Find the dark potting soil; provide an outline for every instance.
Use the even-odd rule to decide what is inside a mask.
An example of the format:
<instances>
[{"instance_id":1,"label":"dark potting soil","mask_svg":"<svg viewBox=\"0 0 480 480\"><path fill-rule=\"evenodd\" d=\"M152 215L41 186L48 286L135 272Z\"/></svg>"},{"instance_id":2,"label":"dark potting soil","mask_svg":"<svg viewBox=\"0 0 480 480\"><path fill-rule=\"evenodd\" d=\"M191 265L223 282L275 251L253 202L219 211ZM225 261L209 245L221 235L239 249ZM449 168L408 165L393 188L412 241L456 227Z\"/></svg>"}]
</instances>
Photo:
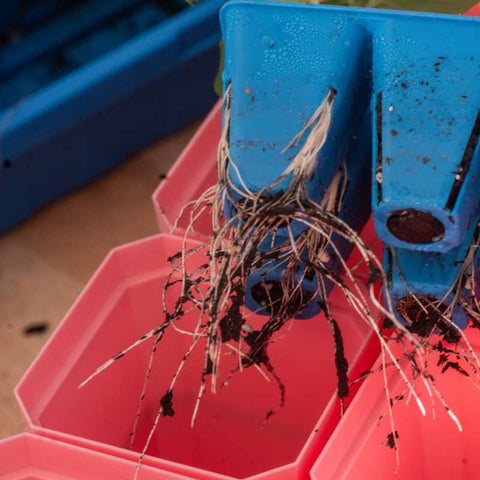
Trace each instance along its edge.
<instances>
[{"instance_id":1,"label":"dark potting soil","mask_svg":"<svg viewBox=\"0 0 480 480\"><path fill-rule=\"evenodd\" d=\"M442 314L446 311L447 306L442 303L438 304L438 300L432 296L424 295L417 296L418 301L411 295L407 295L397 302L396 307L397 311L407 323L407 327L409 331L422 337L427 337L434 333L434 331L438 329L448 343L457 343L460 339L460 335L455 328L450 325L442 318Z\"/></svg>"},{"instance_id":2,"label":"dark potting soil","mask_svg":"<svg viewBox=\"0 0 480 480\"><path fill-rule=\"evenodd\" d=\"M348 368L348 363L345 354L343 339L338 323L332 318L329 318L332 327L334 340L335 354L335 363L338 380L337 393L338 397L342 399L347 397L349 393Z\"/></svg>"},{"instance_id":3,"label":"dark potting soil","mask_svg":"<svg viewBox=\"0 0 480 480\"><path fill-rule=\"evenodd\" d=\"M168 416L173 417L175 413L173 407L173 391L169 389L161 399L160 402L162 409L162 415L164 416Z\"/></svg>"},{"instance_id":4,"label":"dark potting soil","mask_svg":"<svg viewBox=\"0 0 480 480\"><path fill-rule=\"evenodd\" d=\"M429 212L425 212L412 209L406 209L393 212L387 220L387 227L392 234L398 239L405 242L416 244L423 244L437 242L443 238L445 234L445 228L443 224Z\"/></svg>"},{"instance_id":5,"label":"dark potting soil","mask_svg":"<svg viewBox=\"0 0 480 480\"><path fill-rule=\"evenodd\" d=\"M256 302L264 307L265 312L275 315L277 313L281 306L283 295L283 290L281 282L277 281L263 281L265 282L260 282L251 288L251 292L252 296ZM288 312L290 312L292 317L299 312L312 300L314 293L299 288L289 303L288 308Z\"/></svg>"},{"instance_id":6,"label":"dark potting soil","mask_svg":"<svg viewBox=\"0 0 480 480\"><path fill-rule=\"evenodd\" d=\"M241 310L244 303L244 293L242 287L237 287L234 291L234 293L231 297L231 302L226 312L224 317L220 320L219 325L221 335L221 339L224 343L232 340L239 342L243 326L245 322Z\"/></svg>"},{"instance_id":7,"label":"dark potting soil","mask_svg":"<svg viewBox=\"0 0 480 480\"><path fill-rule=\"evenodd\" d=\"M386 441L385 440L384 445L390 447L388 448L395 449L396 447L396 439L400 438L399 437L399 435L397 431L388 433Z\"/></svg>"},{"instance_id":8,"label":"dark potting soil","mask_svg":"<svg viewBox=\"0 0 480 480\"><path fill-rule=\"evenodd\" d=\"M24 327L23 331L23 335L27 336L32 335L37 335L45 333L49 328L49 323L45 321L40 321L42 322L33 323L28 325Z\"/></svg>"}]
</instances>

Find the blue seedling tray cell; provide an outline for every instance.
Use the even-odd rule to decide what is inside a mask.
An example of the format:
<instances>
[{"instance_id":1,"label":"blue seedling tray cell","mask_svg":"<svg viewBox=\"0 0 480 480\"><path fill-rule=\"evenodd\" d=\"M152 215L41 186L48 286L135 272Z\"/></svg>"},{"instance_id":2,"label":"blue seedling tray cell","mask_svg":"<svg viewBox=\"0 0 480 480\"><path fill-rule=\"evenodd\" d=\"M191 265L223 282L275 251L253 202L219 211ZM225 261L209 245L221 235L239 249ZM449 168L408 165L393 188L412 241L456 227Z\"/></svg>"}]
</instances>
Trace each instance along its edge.
<instances>
[{"instance_id":1,"label":"blue seedling tray cell","mask_svg":"<svg viewBox=\"0 0 480 480\"><path fill-rule=\"evenodd\" d=\"M414 251L405 249L393 248L397 262L386 248L384 255L384 267L387 274L390 295L393 302L395 314L399 321L405 324L407 323L398 312L396 307L398 302L413 293L418 296L432 297L438 300L444 300L445 305L449 305L455 296L450 290L464 264L465 257L478 229L478 223L480 216L480 212L476 212L474 218L461 245L451 249L446 253ZM453 320L463 330L468 324L468 318L462 307L454 305ZM475 271L478 267L480 253L477 248L475 259Z\"/></svg>"},{"instance_id":2,"label":"blue seedling tray cell","mask_svg":"<svg viewBox=\"0 0 480 480\"><path fill-rule=\"evenodd\" d=\"M282 277L284 266L283 265L273 269L269 268L267 273L263 270L258 270L251 274L247 280L247 287L245 297L245 304L249 310L257 314L268 316L271 315L269 308L262 305L259 301L255 294L255 288L259 285L263 285L263 282L273 282L277 285L281 285ZM301 282L301 293L307 298L313 295L312 299L304 307L294 318L297 319L309 319L316 315L321 309L321 305L319 304L320 298L316 293L318 285L315 276L312 280L305 278ZM294 282L298 285L304 273L303 268L299 268L297 277ZM293 288L288 291L292 292ZM261 292L264 290L262 286Z\"/></svg>"},{"instance_id":3,"label":"blue seedling tray cell","mask_svg":"<svg viewBox=\"0 0 480 480\"><path fill-rule=\"evenodd\" d=\"M480 158L477 145L480 128L480 89L476 87L480 82L480 24L478 19L454 16L418 17L412 15L397 18L374 37L374 99L377 118L374 124L375 134L376 173L381 169L381 184L376 177L374 184L374 217L378 235L389 244L402 248L444 252L461 244L479 204L480 190L477 184L480 171ZM406 229L400 237L392 233L389 221L393 222L395 211L399 214L400 229L406 216L410 216L411 226L417 224L418 243L405 241ZM431 219L419 220L414 213L404 213L408 208L432 215L441 225ZM439 226L432 231L418 232L424 221L427 226L434 224Z\"/></svg>"},{"instance_id":4,"label":"blue seedling tray cell","mask_svg":"<svg viewBox=\"0 0 480 480\"><path fill-rule=\"evenodd\" d=\"M339 29L338 23L330 21L330 17L310 16L316 10L305 10L305 15L295 16L296 9L290 5L235 2L223 7L221 18L225 47L224 87L231 83L231 106L230 151L244 183L253 191L258 191L276 180L283 172L301 146L280 153L301 129L332 89L336 91L333 113L335 119L330 128L330 133L318 159L319 167L309 182L309 191L314 200L322 198L348 148L352 132L363 113L360 108L362 98L369 95L368 55L369 43L367 32L362 26L351 24ZM232 168L229 175L240 189L242 184ZM290 179L286 179L273 190L278 191L286 188Z\"/></svg>"},{"instance_id":5,"label":"blue seedling tray cell","mask_svg":"<svg viewBox=\"0 0 480 480\"><path fill-rule=\"evenodd\" d=\"M277 178L291 159L294 149L283 155L279 152L302 127L325 96L329 87L335 88L337 96L329 138L319 155L317 169L308 186L314 199L321 197L348 146L351 131L363 113L359 96L371 96L373 147L373 212L378 236L392 245L420 250L445 252L461 243L479 203L480 193L476 183L480 170L477 142L480 131L480 89L474 87L480 80L480 21L476 18L447 15L314 5L236 0L224 5L221 16L226 52L224 83L232 86L230 142L232 156L246 185L257 191ZM411 242L404 239L408 224L418 235ZM409 215L410 209L421 212L422 218Z\"/></svg>"},{"instance_id":6,"label":"blue seedling tray cell","mask_svg":"<svg viewBox=\"0 0 480 480\"><path fill-rule=\"evenodd\" d=\"M141 148L204 114L216 100L213 85L218 65L218 44L220 37L218 14L223 0L208 0L193 8L186 6L181 10L173 2L127 0L75 2L56 2L56 15L44 12L43 20L31 20L16 42L4 41L0 46L0 231L11 227L48 202L76 187L84 184L117 164Z\"/></svg>"},{"instance_id":7,"label":"blue seedling tray cell","mask_svg":"<svg viewBox=\"0 0 480 480\"><path fill-rule=\"evenodd\" d=\"M370 167L370 161L371 141L370 130L371 118L367 114L353 133L349 151L346 156L346 163L348 178L348 182L339 217L357 232L361 231L367 222L371 212L371 204L369 183L371 174ZM284 268L283 264L275 268L269 267L267 274L264 268L254 272L247 280L246 305L250 310L263 315L269 315L267 309L257 302L252 292L256 285L263 280L277 282L281 282ZM315 276L312 280L304 279L301 284L302 290L308 295L315 293L313 297L295 318L300 319L309 319L318 314L322 308L322 299L316 292L318 288ZM332 239L336 247L344 259L348 258L354 245L337 234L333 234ZM327 265L340 273L342 269L341 263L332 261ZM333 287L333 283L327 280L326 285L327 296ZM299 267L298 278L302 278L302 271ZM279 237L277 242L282 242Z\"/></svg>"}]
</instances>

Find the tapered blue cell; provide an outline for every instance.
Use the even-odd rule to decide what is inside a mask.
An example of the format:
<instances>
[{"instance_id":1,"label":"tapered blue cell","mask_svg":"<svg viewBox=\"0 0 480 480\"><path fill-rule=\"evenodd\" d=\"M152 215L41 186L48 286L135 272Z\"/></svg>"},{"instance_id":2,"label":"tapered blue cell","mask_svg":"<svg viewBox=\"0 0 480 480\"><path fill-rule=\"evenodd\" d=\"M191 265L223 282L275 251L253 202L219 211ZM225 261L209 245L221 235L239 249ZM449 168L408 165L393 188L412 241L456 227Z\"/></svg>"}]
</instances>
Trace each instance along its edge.
<instances>
[{"instance_id":1,"label":"tapered blue cell","mask_svg":"<svg viewBox=\"0 0 480 480\"><path fill-rule=\"evenodd\" d=\"M397 21L386 24L373 36L373 70L374 92L371 106L374 113L374 179L373 212L377 233L386 242L397 247L425 251L445 252L462 244L479 203L480 157L478 146L480 127L480 24L477 19L445 16L433 18L398 16Z\"/></svg>"},{"instance_id":2,"label":"tapered blue cell","mask_svg":"<svg viewBox=\"0 0 480 480\"><path fill-rule=\"evenodd\" d=\"M353 137L350 149L345 162L348 181L341 208L338 217L356 231L360 232L365 225L371 213L370 204L370 153L371 149L370 132L370 117L366 115ZM269 300L274 300L282 295L282 283L285 279L285 265L280 262L276 268L269 267L255 271L247 280L246 304L249 309L258 313L266 315L272 314ZM315 274L304 275L304 267L300 264L292 283L291 287L300 286L293 298L293 302L297 304L291 307L295 310L299 305L303 306L295 313L294 318L303 319L311 318L321 311L325 300L318 290L318 282ZM346 260L353 249L353 244L349 241L337 234L333 234L332 240L341 256ZM324 264L337 275L341 275L343 268L338 258L332 252L332 248L327 248L330 260ZM334 283L330 280L325 279L326 295L330 293ZM271 298L264 292L267 285Z\"/></svg>"},{"instance_id":3,"label":"tapered blue cell","mask_svg":"<svg viewBox=\"0 0 480 480\"><path fill-rule=\"evenodd\" d=\"M446 326L446 322L441 320L446 307L452 306L452 313L445 315L463 330L468 325L468 316L458 300L459 294L468 305L472 306L472 284L468 289L466 283L473 273L477 271L480 254L480 249L471 246L478 236L478 226L479 212L477 212L461 245L451 249L446 253L413 251L391 247L385 249L384 260L388 283L389 292L393 303L393 310L399 321L415 330L426 335L437 329L435 323ZM464 278L460 277L470 248L474 249L473 262L469 262L470 268ZM429 306L432 302L435 307Z\"/></svg>"}]
</instances>

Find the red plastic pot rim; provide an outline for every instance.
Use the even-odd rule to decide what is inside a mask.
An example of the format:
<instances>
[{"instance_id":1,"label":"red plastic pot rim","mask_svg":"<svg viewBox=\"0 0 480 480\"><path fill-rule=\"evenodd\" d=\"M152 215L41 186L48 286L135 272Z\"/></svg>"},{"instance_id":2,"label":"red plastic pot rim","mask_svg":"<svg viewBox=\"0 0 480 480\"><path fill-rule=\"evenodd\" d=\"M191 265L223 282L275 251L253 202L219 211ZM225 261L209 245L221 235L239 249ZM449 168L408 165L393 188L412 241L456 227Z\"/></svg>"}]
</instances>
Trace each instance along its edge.
<instances>
[{"instance_id":1,"label":"red plastic pot rim","mask_svg":"<svg viewBox=\"0 0 480 480\"><path fill-rule=\"evenodd\" d=\"M216 183L216 174L215 163L217 148L221 133L222 113L222 103L220 99L205 119L165 178L159 185L152 195L152 200L160 232L174 232L182 235L187 228L188 220L186 216L180 218L176 229L175 222L183 207L189 202L197 198L209 187ZM197 222L196 231L191 231L189 236L203 238L209 237L211 228L206 217L203 221Z\"/></svg>"},{"instance_id":2,"label":"red plastic pot rim","mask_svg":"<svg viewBox=\"0 0 480 480\"><path fill-rule=\"evenodd\" d=\"M474 16L480 16L480 3L479 3L475 5L466 12L465 15Z\"/></svg>"}]
</instances>

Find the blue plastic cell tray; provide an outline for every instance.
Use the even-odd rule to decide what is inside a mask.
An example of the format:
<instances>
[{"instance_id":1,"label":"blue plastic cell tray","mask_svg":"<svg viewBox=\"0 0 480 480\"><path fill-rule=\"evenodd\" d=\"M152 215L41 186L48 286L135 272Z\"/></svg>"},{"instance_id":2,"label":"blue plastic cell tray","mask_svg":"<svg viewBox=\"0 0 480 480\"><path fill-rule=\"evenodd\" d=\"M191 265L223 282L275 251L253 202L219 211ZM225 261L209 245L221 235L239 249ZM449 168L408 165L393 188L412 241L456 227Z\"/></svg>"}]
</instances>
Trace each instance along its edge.
<instances>
[{"instance_id":1,"label":"blue plastic cell tray","mask_svg":"<svg viewBox=\"0 0 480 480\"><path fill-rule=\"evenodd\" d=\"M463 329L468 325L469 319L464 309L456 302L455 293L452 289L464 266L464 261L474 239L478 237L478 223L480 216L480 212L477 211L464 240L460 246L451 249L446 253L417 251L397 248L385 249L384 258L384 267L387 274L389 292L393 303L395 314L400 322L407 323L398 311L397 305L404 299L410 299L412 293L419 297L424 297L441 301L446 307L453 303L453 320L456 325ZM477 248L474 252L473 267L476 273L480 258L480 252ZM465 291L465 298L470 301L469 293Z\"/></svg>"},{"instance_id":2,"label":"blue plastic cell tray","mask_svg":"<svg viewBox=\"0 0 480 480\"><path fill-rule=\"evenodd\" d=\"M207 112L216 100L213 86L219 60L218 45L221 36L217 14L224 0L206 0L192 8L178 0L150 1L129 0L91 1L65 0L43 0L18 2L0 2L0 232L8 229L48 202L76 187L81 186L120 162L142 147L175 130Z\"/></svg>"},{"instance_id":3,"label":"blue plastic cell tray","mask_svg":"<svg viewBox=\"0 0 480 480\"><path fill-rule=\"evenodd\" d=\"M461 244L480 202L480 156L478 146L480 134L480 26L480 19L459 16L305 4L237 0L228 2L222 9L221 16L226 51L224 85L231 85L230 151L243 181L250 190L259 191L280 176L296 152L293 148L282 154L283 149L300 130L332 88L337 92L329 135L319 155L317 168L309 182L308 189L312 198L321 198L346 151L356 124L363 115L361 97L369 97L372 116L373 212L377 233L386 242L401 248L444 252ZM231 177L242 188L237 174L233 171ZM285 189L288 179L275 189Z\"/></svg>"}]
</instances>

